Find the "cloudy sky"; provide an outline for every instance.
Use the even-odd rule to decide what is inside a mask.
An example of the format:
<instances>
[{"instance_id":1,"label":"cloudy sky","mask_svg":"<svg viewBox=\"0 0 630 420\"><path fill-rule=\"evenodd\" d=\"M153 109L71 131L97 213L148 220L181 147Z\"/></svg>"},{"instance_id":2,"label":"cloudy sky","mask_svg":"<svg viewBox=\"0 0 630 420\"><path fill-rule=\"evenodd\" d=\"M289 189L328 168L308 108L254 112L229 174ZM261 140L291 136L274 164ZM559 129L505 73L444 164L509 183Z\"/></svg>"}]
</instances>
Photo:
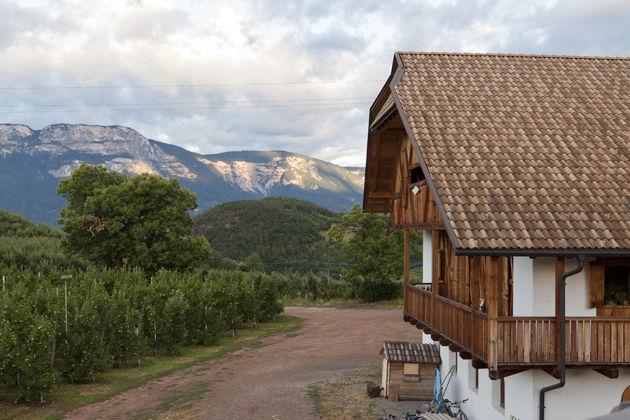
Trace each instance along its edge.
<instances>
[{"instance_id":1,"label":"cloudy sky","mask_svg":"<svg viewBox=\"0 0 630 420\"><path fill-rule=\"evenodd\" d=\"M305 154L343 165L364 166L368 107L389 74L395 51L493 52L612 56L630 56L630 0L520 0L506 1L302 0L156 1L92 0L14 1L0 0L0 122L26 124L35 129L58 122L130 126L148 137L206 154L235 150L284 150Z\"/></svg>"}]
</instances>

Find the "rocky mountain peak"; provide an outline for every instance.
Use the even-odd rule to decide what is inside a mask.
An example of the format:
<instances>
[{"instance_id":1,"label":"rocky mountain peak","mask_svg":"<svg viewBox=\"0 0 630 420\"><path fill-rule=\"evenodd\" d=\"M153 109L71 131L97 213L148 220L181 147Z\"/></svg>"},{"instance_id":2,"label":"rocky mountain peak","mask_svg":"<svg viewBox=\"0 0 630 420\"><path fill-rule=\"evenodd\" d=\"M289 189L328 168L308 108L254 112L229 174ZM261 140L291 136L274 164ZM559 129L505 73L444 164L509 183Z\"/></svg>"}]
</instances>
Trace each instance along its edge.
<instances>
[{"instance_id":1,"label":"rocky mountain peak","mask_svg":"<svg viewBox=\"0 0 630 420\"><path fill-rule=\"evenodd\" d=\"M101 126L74 124L56 124L44 127L38 134L39 145L36 146L37 150L59 153L70 151L103 155L128 155L135 158L150 155L152 150L149 140L131 128L119 126Z\"/></svg>"},{"instance_id":2,"label":"rocky mountain peak","mask_svg":"<svg viewBox=\"0 0 630 420\"><path fill-rule=\"evenodd\" d=\"M24 142L24 139L32 135L33 131L27 125L5 124L0 124L0 156L4 156L18 150Z\"/></svg>"},{"instance_id":3,"label":"rocky mountain peak","mask_svg":"<svg viewBox=\"0 0 630 420\"><path fill-rule=\"evenodd\" d=\"M98 126L78 124L54 124L35 131L24 125L0 124L0 181L0 202L8 209L36 221L43 221L53 224L64 201L55 193L59 179L68 177L82 162L105 165L109 170L130 174L153 173L169 178L178 178L181 184L197 194L200 211L223 202L244 199L254 199L270 196L286 196L308 200L333 210L347 209L360 200L364 176L336 165L306 156L283 151L250 151L230 152L214 155L202 155L146 138L131 128L119 126Z\"/></svg>"}]
</instances>

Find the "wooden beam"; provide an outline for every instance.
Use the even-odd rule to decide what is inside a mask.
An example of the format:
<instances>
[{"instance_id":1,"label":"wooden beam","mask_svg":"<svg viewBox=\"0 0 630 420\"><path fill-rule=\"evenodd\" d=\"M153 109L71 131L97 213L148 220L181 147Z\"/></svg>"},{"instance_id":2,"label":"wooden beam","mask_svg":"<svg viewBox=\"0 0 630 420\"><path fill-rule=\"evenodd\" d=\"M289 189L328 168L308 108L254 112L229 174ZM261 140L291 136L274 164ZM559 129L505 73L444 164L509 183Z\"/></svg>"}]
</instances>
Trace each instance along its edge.
<instances>
[{"instance_id":1,"label":"wooden beam","mask_svg":"<svg viewBox=\"0 0 630 420\"><path fill-rule=\"evenodd\" d=\"M557 257L555 264L555 315L556 319L555 354L555 360L560 366L560 340L564 340L566 338L560 336L559 320L561 316L560 309L560 281L562 276L565 271L565 261L564 257Z\"/></svg>"},{"instance_id":2,"label":"wooden beam","mask_svg":"<svg viewBox=\"0 0 630 420\"><path fill-rule=\"evenodd\" d=\"M610 369L594 369L594 371L602 375L611 379L615 379L619 377L619 370L617 369L612 368Z\"/></svg>"},{"instance_id":3,"label":"wooden beam","mask_svg":"<svg viewBox=\"0 0 630 420\"><path fill-rule=\"evenodd\" d=\"M437 341L439 341L441 337L441 335L439 334L431 333L431 336L432 340Z\"/></svg>"},{"instance_id":4,"label":"wooden beam","mask_svg":"<svg viewBox=\"0 0 630 420\"><path fill-rule=\"evenodd\" d=\"M409 282L410 270L410 234L409 230L404 230L404 250L403 254L404 262L404 283L405 287Z\"/></svg>"},{"instance_id":5,"label":"wooden beam","mask_svg":"<svg viewBox=\"0 0 630 420\"><path fill-rule=\"evenodd\" d=\"M377 191L368 193L368 198L382 199L387 199L391 198L392 194L391 192L387 191Z\"/></svg>"},{"instance_id":6,"label":"wooden beam","mask_svg":"<svg viewBox=\"0 0 630 420\"><path fill-rule=\"evenodd\" d=\"M489 371L489 376L491 380L497 380L502 379L509 376L520 373L529 369L525 368L519 368L517 369L501 369L494 371Z\"/></svg>"},{"instance_id":7,"label":"wooden beam","mask_svg":"<svg viewBox=\"0 0 630 420\"><path fill-rule=\"evenodd\" d=\"M499 314L500 294L500 282L499 269L500 257L487 257L488 264L486 268L487 270L488 294L486 302L487 306L489 334L489 347L488 362L491 370L498 370L498 323L497 319Z\"/></svg>"},{"instance_id":8,"label":"wooden beam","mask_svg":"<svg viewBox=\"0 0 630 420\"><path fill-rule=\"evenodd\" d=\"M455 344L451 344L449 347L449 350L456 353L464 351L464 348L461 347Z\"/></svg>"},{"instance_id":9,"label":"wooden beam","mask_svg":"<svg viewBox=\"0 0 630 420\"><path fill-rule=\"evenodd\" d=\"M560 373L558 369L559 368L553 367L555 368L544 368L542 369L543 371L556 379L560 379Z\"/></svg>"},{"instance_id":10,"label":"wooden beam","mask_svg":"<svg viewBox=\"0 0 630 420\"><path fill-rule=\"evenodd\" d=\"M426 327L424 329L423 327L423 332L428 335L431 334L431 329Z\"/></svg>"},{"instance_id":11,"label":"wooden beam","mask_svg":"<svg viewBox=\"0 0 630 420\"><path fill-rule=\"evenodd\" d=\"M438 342L443 346L449 346L453 343L451 341L443 338Z\"/></svg>"},{"instance_id":12,"label":"wooden beam","mask_svg":"<svg viewBox=\"0 0 630 420\"><path fill-rule=\"evenodd\" d=\"M488 364L485 362L481 360L474 358L473 357L471 364L472 362L472 366L477 369L484 369L488 368Z\"/></svg>"},{"instance_id":13,"label":"wooden beam","mask_svg":"<svg viewBox=\"0 0 630 420\"><path fill-rule=\"evenodd\" d=\"M467 360L468 360L472 359L472 355L471 353L466 351L463 351L459 353L459 355L462 359Z\"/></svg>"},{"instance_id":14,"label":"wooden beam","mask_svg":"<svg viewBox=\"0 0 630 420\"><path fill-rule=\"evenodd\" d=\"M420 223L408 224L404 223L392 224L392 228L396 230L403 230L407 229L412 230L428 230L432 231L437 230L444 230L446 229L445 225L441 222L427 222L425 223Z\"/></svg>"}]
</instances>

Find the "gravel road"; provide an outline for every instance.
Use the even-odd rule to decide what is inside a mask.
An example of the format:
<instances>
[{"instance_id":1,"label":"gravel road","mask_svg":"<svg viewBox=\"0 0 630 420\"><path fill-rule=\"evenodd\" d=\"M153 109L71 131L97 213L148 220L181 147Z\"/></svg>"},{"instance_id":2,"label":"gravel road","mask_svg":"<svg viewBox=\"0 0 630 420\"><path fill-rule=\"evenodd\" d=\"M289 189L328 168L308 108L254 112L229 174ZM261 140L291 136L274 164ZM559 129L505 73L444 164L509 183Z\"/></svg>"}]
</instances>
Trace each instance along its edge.
<instances>
[{"instance_id":1,"label":"gravel road","mask_svg":"<svg viewBox=\"0 0 630 420\"><path fill-rule=\"evenodd\" d=\"M314 403L308 392L309 385L319 381L344 376L361 369L379 368L381 359L378 353L384 340L399 340L418 341L420 333L415 327L403 322L401 310L314 308L288 307L284 313L304 318L303 326L294 334L278 335L261 340L265 345L259 348L245 348L219 359L203 362L115 396L106 401L83 407L68 413L67 419L126 419L135 417L156 418L149 413L167 411L170 402L185 400L187 396L194 396L184 413L184 417L207 419L271 419L275 420L316 419Z\"/></svg>"}]
</instances>

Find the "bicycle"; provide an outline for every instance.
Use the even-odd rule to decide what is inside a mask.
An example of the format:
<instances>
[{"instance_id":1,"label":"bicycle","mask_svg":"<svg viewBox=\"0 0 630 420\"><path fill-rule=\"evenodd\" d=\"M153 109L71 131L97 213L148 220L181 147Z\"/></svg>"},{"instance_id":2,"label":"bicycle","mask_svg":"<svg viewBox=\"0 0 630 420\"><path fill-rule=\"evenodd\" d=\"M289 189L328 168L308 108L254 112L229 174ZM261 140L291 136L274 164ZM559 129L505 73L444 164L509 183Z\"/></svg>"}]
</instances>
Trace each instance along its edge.
<instances>
[{"instance_id":1,"label":"bicycle","mask_svg":"<svg viewBox=\"0 0 630 420\"><path fill-rule=\"evenodd\" d=\"M454 418L458 417L462 420L468 420L468 418L464 411L461 409L461 405L467 401L467 398L460 401L452 402L448 399L444 399L441 403L438 404L437 399L436 401L435 396L431 402L426 403L422 412L425 413L445 413Z\"/></svg>"},{"instance_id":2,"label":"bicycle","mask_svg":"<svg viewBox=\"0 0 630 420\"><path fill-rule=\"evenodd\" d=\"M444 400L444 404L446 408L446 413L453 417L457 417L463 420L468 420L467 416L461 408L461 405L467 401L468 401L468 398L460 401L451 402L447 399ZM454 411L455 408L458 411Z\"/></svg>"}]
</instances>

